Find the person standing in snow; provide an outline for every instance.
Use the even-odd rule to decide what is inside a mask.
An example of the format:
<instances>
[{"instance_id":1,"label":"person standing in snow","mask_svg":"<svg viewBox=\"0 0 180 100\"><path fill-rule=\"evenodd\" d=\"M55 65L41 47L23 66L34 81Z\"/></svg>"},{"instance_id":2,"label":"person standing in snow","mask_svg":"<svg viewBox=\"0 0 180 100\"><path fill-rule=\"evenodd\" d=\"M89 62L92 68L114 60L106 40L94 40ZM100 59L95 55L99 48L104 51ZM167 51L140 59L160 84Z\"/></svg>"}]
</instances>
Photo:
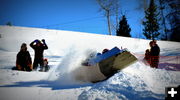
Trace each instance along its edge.
<instances>
[{"instance_id":1,"label":"person standing in snow","mask_svg":"<svg viewBox=\"0 0 180 100\"><path fill-rule=\"evenodd\" d=\"M35 53L35 55L33 65L33 69L36 70L37 70L38 65L40 65L40 71L42 71L44 67L44 61L43 61L44 59L43 54L44 50L48 49L48 46L46 44L44 39L43 38L41 43L41 41L37 39L38 40L34 40L34 41L30 43L30 46L34 49Z\"/></svg>"},{"instance_id":2,"label":"person standing in snow","mask_svg":"<svg viewBox=\"0 0 180 100\"><path fill-rule=\"evenodd\" d=\"M154 68L158 68L159 60L160 49L157 43L156 44L156 40L152 40L154 41L151 41L151 51L150 49L151 62L150 66Z\"/></svg>"},{"instance_id":3,"label":"person standing in snow","mask_svg":"<svg viewBox=\"0 0 180 100\"><path fill-rule=\"evenodd\" d=\"M26 43L23 43L21 46L21 48L17 55L16 62L16 67L12 68L14 70L28 71L32 71L32 62L31 57L29 51L27 51L27 47Z\"/></svg>"}]
</instances>

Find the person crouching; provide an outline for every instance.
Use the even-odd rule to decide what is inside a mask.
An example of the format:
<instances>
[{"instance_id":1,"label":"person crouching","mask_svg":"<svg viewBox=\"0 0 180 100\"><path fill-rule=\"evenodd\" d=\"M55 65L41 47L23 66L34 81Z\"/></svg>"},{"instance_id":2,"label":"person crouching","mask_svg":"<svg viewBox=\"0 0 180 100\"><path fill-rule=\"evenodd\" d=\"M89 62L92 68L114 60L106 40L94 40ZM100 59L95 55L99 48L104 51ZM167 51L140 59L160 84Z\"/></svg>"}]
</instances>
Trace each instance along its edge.
<instances>
[{"instance_id":1,"label":"person crouching","mask_svg":"<svg viewBox=\"0 0 180 100\"><path fill-rule=\"evenodd\" d=\"M50 68L48 64L48 61L45 57L44 62L44 70L42 71L47 72Z\"/></svg>"},{"instance_id":2,"label":"person crouching","mask_svg":"<svg viewBox=\"0 0 180 100\"><path fill-rule=\"evenodd\" d=\"M31 57L29 51L27 51L27 47L26 43L23 43L21 46L20 50L17 55L16 62L16 67L12 68L14 70L28 71L32 71L32 62Z\"/></svg>"}]
</instances>

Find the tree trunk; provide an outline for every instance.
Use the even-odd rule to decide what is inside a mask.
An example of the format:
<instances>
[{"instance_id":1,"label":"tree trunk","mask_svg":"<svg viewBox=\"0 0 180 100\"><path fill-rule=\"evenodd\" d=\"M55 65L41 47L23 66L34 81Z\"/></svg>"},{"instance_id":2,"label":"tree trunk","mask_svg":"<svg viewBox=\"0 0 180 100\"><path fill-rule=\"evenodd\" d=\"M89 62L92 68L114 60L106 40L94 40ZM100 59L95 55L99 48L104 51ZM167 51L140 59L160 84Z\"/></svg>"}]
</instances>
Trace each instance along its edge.
<instances>
[{"instance_id":1,"label":"tree trunk","mask_svg":"<svg viewBox=\"0 0 180 100\"><path fill-rule=\"evenodd\" d=\"M163 9L164 9L162 3L164 2L161 0L159 0L161 13L162 19L162 23L164 28L163 32L164 31L165 36L165 40L168 40L167 33L166 21L165 21Z\"/></svg>"},{"instance_id":2,"label":"tree trunk","mask_svg":"<svg viewBox=\"0 0 180 100\"><path fill-rule=\"evenodd\" d=\"M111 31L110 20L110 12L111 11L107 10L107 15L108 27L109 35L112 35Z\"/></svg>"}]
</instances>

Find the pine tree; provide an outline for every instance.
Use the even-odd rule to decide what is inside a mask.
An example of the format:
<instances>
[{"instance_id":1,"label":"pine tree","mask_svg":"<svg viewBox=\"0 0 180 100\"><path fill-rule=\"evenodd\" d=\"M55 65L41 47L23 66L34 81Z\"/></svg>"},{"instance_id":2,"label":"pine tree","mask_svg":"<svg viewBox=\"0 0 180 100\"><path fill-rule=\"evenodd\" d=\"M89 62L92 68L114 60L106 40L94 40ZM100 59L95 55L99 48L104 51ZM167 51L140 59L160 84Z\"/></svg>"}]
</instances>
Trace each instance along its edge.
<instances>
[{"instance_id":1,"label":"pine tree","mask_svg":"<svg viewBox=\"0 0 180 100\"><path fill-rule=\"evenodd\" d=\"M118 33L115 35L120 36L131 37L130 33L131 29L128 24L127 21L126 17L125 16L124 14L123 16L119 23L119 28L116 33Z\"/></svg>"},{"instance_id":2,"label":"pine tree","mask_svg":"<svg viewBox=\"0 0 180 100\"><path fill-rule=\"evenodd\" d=\"M13 26L11 22L7 22L6 25L9 26Z\"/></svg>"},{"instance_id":3,"label":"pine tree","mask_svg":"<svg viewBox=\"0 0 180 100\"><path fill-rule=\"evenodd\" d=\"M146 21L143 22L144 27L143 32L144 36L148 39L153 39L158 38L158 37L160 34L159 30L159 26L158 19L159 13L157 13L157 7L154 2L154 0L151 0L150 3L149 8L145 11L145 15Z\"/></svg>"}]
</instances>

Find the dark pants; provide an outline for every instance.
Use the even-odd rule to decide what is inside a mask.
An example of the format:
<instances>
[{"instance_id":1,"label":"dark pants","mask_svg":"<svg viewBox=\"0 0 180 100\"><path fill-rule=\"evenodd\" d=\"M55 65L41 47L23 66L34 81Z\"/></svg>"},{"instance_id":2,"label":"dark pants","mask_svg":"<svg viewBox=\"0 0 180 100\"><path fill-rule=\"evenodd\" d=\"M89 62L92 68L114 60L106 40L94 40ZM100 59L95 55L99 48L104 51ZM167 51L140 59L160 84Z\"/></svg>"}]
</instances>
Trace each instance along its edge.
<instances>
[{"instance_id":1,"label":"dark pants","mask_svg":"<svg viewBox=\"0 0 180 100\"><path fill-rule=\"evenodd\" d=\"M39 64L42 69L44 65L43 60L44 59L34 59L33 68L35 70L37 70L38 66Z\"/></svg>"},{"instance_id":2,"label":"dark pants","mask_svg":"<svg viewBox=\"0 0 180 100\"><path fill-rule=\"evenodd\" d=\"M150 66L153 68L158 68L159 62L159 56L151 56L151 61Z\"/></svg>"}]
</instances>

